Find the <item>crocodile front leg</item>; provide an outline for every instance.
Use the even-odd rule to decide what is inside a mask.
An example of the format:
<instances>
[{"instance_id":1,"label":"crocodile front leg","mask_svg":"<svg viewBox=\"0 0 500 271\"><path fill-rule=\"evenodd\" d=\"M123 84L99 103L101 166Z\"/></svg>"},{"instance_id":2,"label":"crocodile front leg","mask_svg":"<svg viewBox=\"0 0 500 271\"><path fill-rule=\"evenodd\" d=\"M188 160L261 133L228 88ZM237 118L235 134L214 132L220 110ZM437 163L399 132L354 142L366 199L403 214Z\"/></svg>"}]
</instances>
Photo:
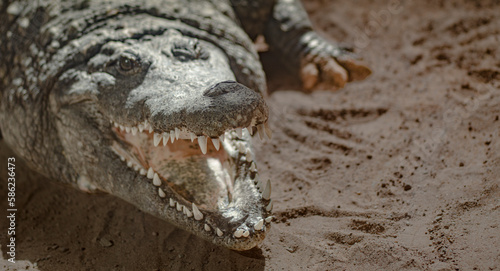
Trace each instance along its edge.
<instances>
[{"instance_id":1,"label":"crocodile front leg","mask_svg":"<svg viewBox=\"0 0 500 271\"><path fill-rule=\"evenodd\" d=\"M306 13L299 0L277 0L274 6L271 19L268 22L265 29L265 36L266 40L272 48L278 48L286 67L290 68L295 74L300 75L305 90L311 90L317 88L337 89L343 87L347 81L362 80L371 74L371 70L357 61L355 55L347 50L329 42L320 36L314 31Z\"/></svg>"}]
</instances>

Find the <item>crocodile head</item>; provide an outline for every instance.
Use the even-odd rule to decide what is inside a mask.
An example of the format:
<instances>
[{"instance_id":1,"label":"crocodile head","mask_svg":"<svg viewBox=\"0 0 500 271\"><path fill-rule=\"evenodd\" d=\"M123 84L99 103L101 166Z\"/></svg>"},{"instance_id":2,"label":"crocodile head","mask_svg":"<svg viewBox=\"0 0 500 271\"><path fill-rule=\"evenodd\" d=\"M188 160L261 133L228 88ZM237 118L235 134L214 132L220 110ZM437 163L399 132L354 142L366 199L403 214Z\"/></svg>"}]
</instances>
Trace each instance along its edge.
<instances>
[{"instance_id":1,"label":"crocodile head","mask_svg":"<svg viewBox=\"0 0 500 271\"><path fill-rule=\"evenodd\" d=\"M227 57L220 48L208 42L183 35L173 29L160 35L106 42L82 64L68 69L58 77L50 97L51 110L58 113L55 123L64 148L64 155L78 174L78 186L84 190L102 190L126 200L139 208L216 244L237 250L250 249L263 240L271 221L270 181L259 181L251 143L251 132L271 136L267 127L268 109L259 93L236 82Z\"/></svg>"}]
</instances>

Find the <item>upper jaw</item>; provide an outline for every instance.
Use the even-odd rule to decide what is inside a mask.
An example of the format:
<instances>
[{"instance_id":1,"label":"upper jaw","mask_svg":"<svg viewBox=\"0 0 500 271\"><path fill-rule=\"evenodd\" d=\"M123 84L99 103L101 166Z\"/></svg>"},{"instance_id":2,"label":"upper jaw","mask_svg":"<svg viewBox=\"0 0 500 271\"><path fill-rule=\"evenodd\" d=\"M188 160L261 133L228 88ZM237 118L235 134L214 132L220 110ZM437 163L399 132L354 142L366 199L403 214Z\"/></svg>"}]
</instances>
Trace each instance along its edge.
<instances>
[{"instance_id":1,"label":"upper jaw","mask_svg":"<svg viewBox=\"0 0 500 271\"><path fill-rule=\"evenodd\" d=\"M153 214L216 244L237 250L246 250L255 246L263 240L270 226L272 205L270 181L261 181L258 176L251 143L251 136L248 130L252 130L262 136L266 135L270 137L271 133L266 123L258 123L253 119L255 126L249 129L241 127L234 129L229 129L218 137L209 139L204 135L197 136L186 128L175 128L168 132L158 133L148 121L141 122L135 126L127 126L111 121L114 132L117 136L111 148L129 169L127 170L135 175L135 179L141 186L146 185L145 197L150 198L135 205ZM219 197L216 204L210 204L204 199L196 199L197 195L203 198L204 191L180 191L175 189L186 185L188 181L178 181L174 186L168 179L183 179L179 176L171 176L170 167L166 166L161 167L162 163L153 163L134 154L131 150L131 144L149 145L147 152L151 153L155 151L161 154L166 153L170 155L176 152L177 144L188 144L194 140L199 146L200 150L196 151L193 156L202 165L209 165L211 171L206 176L205 182L225 182L225 186L227 197ZM143 143L129 142L142 137ZM219 180L212 177L219 174ZM191 145L189 151L194 152Z\"/></svg>"},{"instance_id":2,"label":"upper jaw","mask_svg":"<svg viewBox=\"0 0 500 271\"><path fill-rule=\"evenodd\" d=\"M226 80L201 86L202 90L188 86L184 84L162 86L160 93L152 94L146 83L144 87L133 90L129 96L123 111L110 112L111 117L121 125L140 128L141 123L144 129L151 129L155 132L163 135L172 131L176 132L186 139L190 139L192 132L196 137L203 136L216 138L224 134L228 129L257 126L267 122L268 114L268 108L261 95L248 87L230 80ZM135 116L136 112L143 112L143 117ZM135 114L124 118L129 112Z\"/></svg>"}]
</instances>

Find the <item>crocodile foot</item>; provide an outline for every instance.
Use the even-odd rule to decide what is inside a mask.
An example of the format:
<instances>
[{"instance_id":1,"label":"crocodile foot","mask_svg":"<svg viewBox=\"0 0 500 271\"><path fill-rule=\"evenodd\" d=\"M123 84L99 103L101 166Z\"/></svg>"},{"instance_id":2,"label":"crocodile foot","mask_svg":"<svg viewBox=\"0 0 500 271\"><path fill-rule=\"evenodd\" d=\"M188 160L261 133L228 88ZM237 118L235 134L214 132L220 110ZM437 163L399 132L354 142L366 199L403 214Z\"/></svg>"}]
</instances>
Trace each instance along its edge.
<instances>
[{"instance_id":1,"label":"crocodile foot","mask_svg":"<svg viewBox=\"0 0 500 271\"><path fill-rule=\"evenodd\" d=\"M300 42L303 47L303 55L301 61L301 65L300 74L304 90L309 91L316 89L338 89L343 87L348 82L359 80L363 80L371 74L371 70L360 62L357 56L347 49L332 44L313 32L309 32L302 36Z\"/></svg>"}]
</instances>

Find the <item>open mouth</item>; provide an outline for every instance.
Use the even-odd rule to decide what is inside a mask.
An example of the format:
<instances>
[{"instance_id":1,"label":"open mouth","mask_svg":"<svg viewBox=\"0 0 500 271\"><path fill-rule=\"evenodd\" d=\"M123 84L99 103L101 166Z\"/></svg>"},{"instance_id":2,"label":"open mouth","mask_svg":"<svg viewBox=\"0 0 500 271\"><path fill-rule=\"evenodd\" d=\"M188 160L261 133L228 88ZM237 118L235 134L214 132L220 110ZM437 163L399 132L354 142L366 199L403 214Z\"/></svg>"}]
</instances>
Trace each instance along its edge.
<instances>
[{"instance_id":1,"label":"open mouth","mask_svg":"<svg viewBox=\"0 0 500 271\"><path fill-rule=\"evenodd\" d=\"M219 238L221 243L229 244L234 249L250 249L263 239L272 219L271 184L269 180L264 182L259 180L251 143L252 130L262 138L271 136L271 132L266 123L255 123L247 128L228 129L217 138L196 135L186 128L175 128L168 132L156 132L147 120L135 126L127 126L111 121L116 138L111 147L124 163L137 174L140 181L149 182L165 205L164 212L171 214L166 216L172 219L174 224L181 225L190 224L189 228L196 234L212 240Z\"/></svg>"}]
</instances>

